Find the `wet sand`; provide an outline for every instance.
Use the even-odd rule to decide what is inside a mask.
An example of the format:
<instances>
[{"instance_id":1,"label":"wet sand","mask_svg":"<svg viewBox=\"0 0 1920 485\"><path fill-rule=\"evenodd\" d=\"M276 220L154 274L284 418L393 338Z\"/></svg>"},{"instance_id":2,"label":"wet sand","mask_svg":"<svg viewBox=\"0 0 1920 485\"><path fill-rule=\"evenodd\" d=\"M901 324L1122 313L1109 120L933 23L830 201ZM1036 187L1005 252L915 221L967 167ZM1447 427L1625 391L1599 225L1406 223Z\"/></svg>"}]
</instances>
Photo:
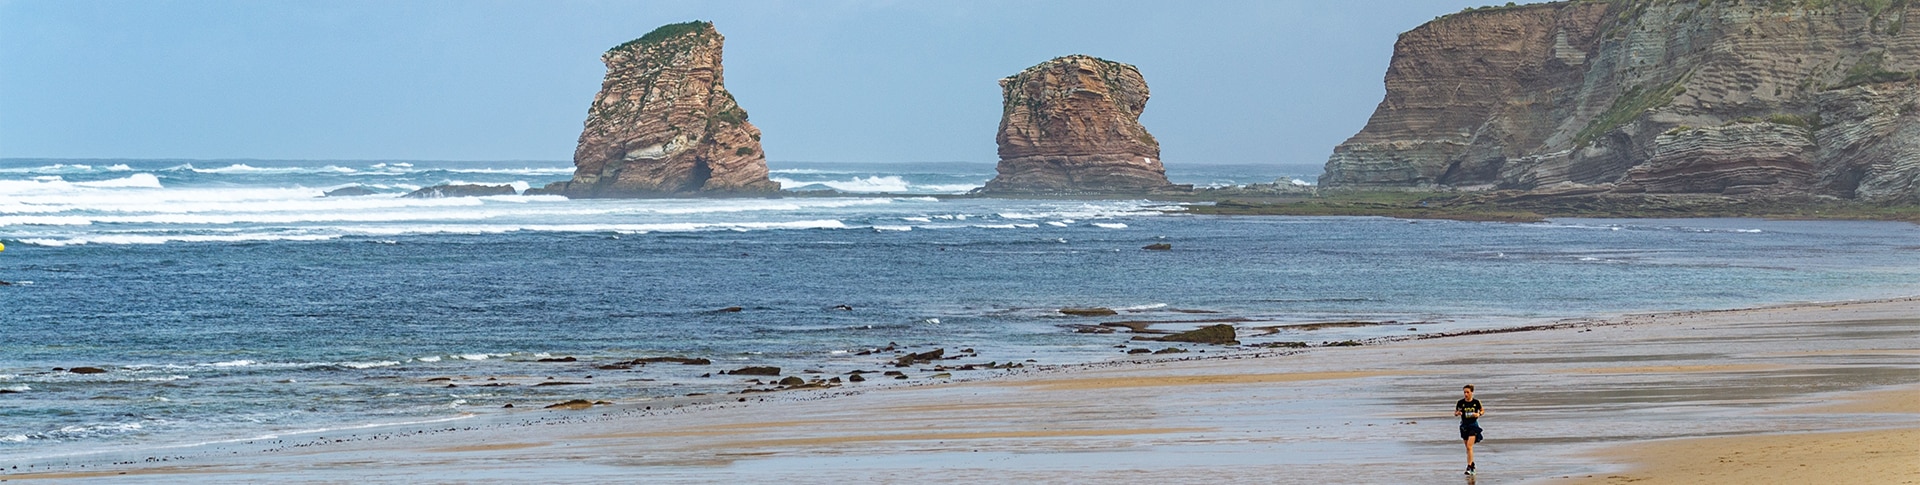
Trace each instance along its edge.
<instances>
[{"instance_id":1,"label":"wet sand","mask_svg":"<svg viewBox=\"0 0 1920 485\"><path fill-rule=\"evenodd\" d=\"M1424 483L1463 480L1464 455L1450 410L1462 384L1474 383L1487 407L1487 441L1478 446L1482 482L1697 483L1704 477L1734 477L1723 483L1766 481L1807 472L1849 483L1912 483L1920 423L1914 391L1920 387L1920 298L1714 312L1688 312L1585 319L1537 330L1377 342L1368 345L1241 353L1198 359L1036 369L989 379L822 391L702 397L707 400L628 402L582 410L528 410L452 423L195 447L140 454L102 454L5 470L0 480L123 478L118 472L138 473L141 481L213 482L350 481L452 482L519 479L597 482L1018 482Z\"/></svg>"}]
</instances>

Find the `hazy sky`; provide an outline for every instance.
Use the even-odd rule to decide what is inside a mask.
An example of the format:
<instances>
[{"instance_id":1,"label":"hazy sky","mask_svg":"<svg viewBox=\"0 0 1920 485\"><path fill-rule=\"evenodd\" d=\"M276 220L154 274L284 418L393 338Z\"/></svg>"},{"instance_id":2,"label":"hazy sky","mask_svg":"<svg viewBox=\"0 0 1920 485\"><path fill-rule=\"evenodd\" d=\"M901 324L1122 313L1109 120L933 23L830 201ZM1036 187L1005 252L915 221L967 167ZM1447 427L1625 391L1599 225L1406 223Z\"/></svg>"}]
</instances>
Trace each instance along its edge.
<instances>
[{"instance_id":1,"label":"hazy sky","mask_svg":"<svg viewBox=\"0 0 1920 485\"><path fill-rule=\"evenodd\" d=\"M665 23L709 19L725 36L726 84L761 129L769 158L776 161L920 162L996 160L994 136L1000 113L998 79L1055 56L1082 53L1137 65L1153 91L1142 122L1160 140L1167 163L1322 164L1334 145L1359 130L1383 94L1382 79L1396 35L1440 15L1487 2L1450 0L1282 1L712 1L112 1L0 0L0 157L514 160L569 160L588 107L605 71L599 53Z\"/></svg>"}]
</instances>

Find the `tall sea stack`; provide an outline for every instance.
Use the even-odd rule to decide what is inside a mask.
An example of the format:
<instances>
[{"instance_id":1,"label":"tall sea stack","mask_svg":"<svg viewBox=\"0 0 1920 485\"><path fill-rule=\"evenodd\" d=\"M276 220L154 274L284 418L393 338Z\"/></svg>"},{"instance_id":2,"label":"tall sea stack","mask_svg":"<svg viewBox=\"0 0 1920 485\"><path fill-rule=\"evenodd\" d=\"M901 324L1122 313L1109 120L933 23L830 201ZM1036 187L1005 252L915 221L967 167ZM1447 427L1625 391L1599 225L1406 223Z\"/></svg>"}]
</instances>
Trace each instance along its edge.
<instances>
[{"instance_id":1,"label":"tall sea stack","mask_svg":"<svg viewBox=\"0 0 1920 485\"><path fill-rule=\"evenodd\" d=\"M1159 156L1159 144L1137 121L1149 97L1148 86L1135 66L1082 55L1071 55L1050 60L998 81L1003 90L1003 115L996 138L999 156L998 175L981 190L987 193L1131 193L1189 189L1169 183Z\"/></svg>"},{"instance_id":2,"label":"tall sea stack","mask_svg":"<svg viewBox=\"0 0 1920 485\"><path fill-rule=\"evenodd\" d=\"M1469 189L1533 189L1572 183L1619 193L1694 193L1736 195L1830 196L1871 201L1920 201L1920 26L1912 27L1920 1L1714 1L1618 0L1565 2L1474 9L1440 18L1399 36L1385 80L1387 93L1364 129L1335 149L1320 180L1324 186L1361 188L1446 187Z\"/></svg>"},{"instance_id":3,"label":"tall sea stack","mask_svg":"<svg viewBox=\"0 0 1920 485\"><path fill-rule=\"evenodd\" d=\"M724 86L722 59L723 36L709 22L695 21L663 26L639 38L614 47L601 56L608 69L599 93L595 97L574 155L575 170L572 180L548 185L543 192L576 197L650 197L773 192L780 186L769 179L759 131Z\"/></svg>"}]
</instances>

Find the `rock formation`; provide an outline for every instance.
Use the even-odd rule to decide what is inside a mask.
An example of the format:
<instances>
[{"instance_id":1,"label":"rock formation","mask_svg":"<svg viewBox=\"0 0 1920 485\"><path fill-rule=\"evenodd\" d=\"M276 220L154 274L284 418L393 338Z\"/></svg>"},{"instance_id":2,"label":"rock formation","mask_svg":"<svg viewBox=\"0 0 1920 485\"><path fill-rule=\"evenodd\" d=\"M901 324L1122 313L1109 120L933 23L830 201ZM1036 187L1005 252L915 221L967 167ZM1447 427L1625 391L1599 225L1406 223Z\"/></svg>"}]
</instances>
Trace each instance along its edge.
<instances>
[{"instance_id":1,"label":"rock formation","mask_svg":"<svg viewBox=\"0 0 1920 485\"><path fill-rule=\"evenodd\" d=\"M461 197L478 197L508 195L515 195L517 190L511 185L452 184L444 184L418 189L402 196L404 198L438 198ZM327 196L334 196L330 192Z\"/></svg>"},{"instance_id":2,"label":"rock formation","mask_svg":"<svg viewBox=\"0 0 1920 485\"><path fill-rule=\"evenodd\" d=\"M361 185L353 185L324 192L322 197L347 197L371 195L378 193Z\"/></svg>"},{"instance_id":3,"label":"rock formation","mask_svg":"<svg viewBox=\"0 0 1920 485\"><path fill-rule=\"evenodd\" d=\"M1702 1L1620 0L1582 1L1474 9L1435 20L1400 36L1385 80L1387 94L1364 129L1334 150L1320 183L1334 187L1427 187L1531 189L1568 183L1609 187L1614 192L1821 195L1876 201L1920 201L1920 46L1920 28L1903 28L1920 5L1862 0Z\"/></svg>"},{"instance_id":4,"label":"rock formation","mask_svg":"<svg viewBox=\"0 0 1920 485\"><path fill-rule=\"evenodd\" d=\"M1104 193L1160 191L1190 188L1169 184L1159 157L1159 144L1137 121L1150 95L1145 81L1135 66L1082 55L1072 55L1047 61L999 81L1003 94L1003 115L996 138L999 154L998 175L981 189L988 193Z\"/></svg>"},{"instance_id":5,"label":"rock formation","mask_svg":"<svg viewBox=\"0 0 1920 485\"><path fill-rule=\"evenodd\" d=\"M747 115L724 86L722 59L723 38L709 22L696 21L663 26L637 39L615 47L601 56L608 69L600 91L595 97L574 155L575 171L571 181L557 182L533 193L561 194L571 197L639 197L723 193L749 193L777 191L780 185L769 180L759 130L747 121Z\"/></svg>"}]
</instances>

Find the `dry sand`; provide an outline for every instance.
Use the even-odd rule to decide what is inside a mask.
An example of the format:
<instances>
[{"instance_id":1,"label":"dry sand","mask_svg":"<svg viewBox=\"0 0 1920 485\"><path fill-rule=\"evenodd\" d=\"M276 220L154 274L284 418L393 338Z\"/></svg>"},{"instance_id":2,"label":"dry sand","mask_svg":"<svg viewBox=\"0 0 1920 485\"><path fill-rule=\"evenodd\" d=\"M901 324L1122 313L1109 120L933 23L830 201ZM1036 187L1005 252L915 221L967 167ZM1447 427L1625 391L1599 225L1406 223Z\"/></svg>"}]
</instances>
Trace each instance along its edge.
<instances>
[{"instance_id":1,"label":"dry sand","mask_svg":"<svg viewBox=\"0 0 1920 485\"><path fill-rule=\"evenodd\" d=\"M169 462L148 464L140 456L100 455L3 471L0 480L118 478L127 471L145 482L456 482L522 480L550 482L1021 482L1424 483L1459 480L1464 460L1450 408L1463 382L1479 385L1489 440L1478 447L1483 482L1604 482L1764 483L1819 476L1822 483L1915 483L1920 376L1920 298L1717 312L1685 312L1596 319L1593 325L1309 349L1289 354L1042 369L983 380L747 396L709 396L699 403L633 402L580 410L521 410L438 429L372 430L324 439L304 436L167 451Z\"/></svg>"},{"instance_id":2,"label":"dry sand","mask_svg":"<svg viewBox=\"0 0 1920 485\"><path fill-rule=\"evenodd\" d=\"M1571 484L1717 484L1808 483L1857 484L1920 484L1920 429L1906 428L1892 430L1771 435L1677 440L1638 444L1605 453L1605 459L1633 463L1634 467L1626 472L1604 475L1593 475L1566 481Z\"/></svg>"}]
</instances>

